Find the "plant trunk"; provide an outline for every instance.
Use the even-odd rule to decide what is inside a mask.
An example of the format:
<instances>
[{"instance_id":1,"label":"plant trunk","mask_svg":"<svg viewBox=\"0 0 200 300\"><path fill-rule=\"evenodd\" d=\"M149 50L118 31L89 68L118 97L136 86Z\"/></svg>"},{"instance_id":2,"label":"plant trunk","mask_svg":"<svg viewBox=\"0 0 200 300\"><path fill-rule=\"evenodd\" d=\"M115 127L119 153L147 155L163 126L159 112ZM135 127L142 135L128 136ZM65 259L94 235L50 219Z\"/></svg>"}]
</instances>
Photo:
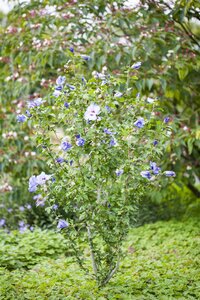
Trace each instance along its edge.
<instances>
[{"instance_id":1,"label":"plant trunk","mask_svg":"<svg viewBox=\"0 0 200 300\"><path fill-rule=\"evenodd\" d=\"M97 278L97 266L96 264L95 257L93 249L93 243L91 234L90 227L91 226L87 225L88 238L90 250L91 257L93 270L96 280Z\"/></svg>"},{"instance_id":2,"label":"plant trunk","mask_svg":"<svg viewBox=\"0 0 200 300\"><path fill-rule=\"evenodd\" d=\"M100 287L102 287L106 285L114 275L117 271L119 267L119 257L118 260L114 269L112 269L106 278L101 282Z\"/></svg>"}]
</instances>

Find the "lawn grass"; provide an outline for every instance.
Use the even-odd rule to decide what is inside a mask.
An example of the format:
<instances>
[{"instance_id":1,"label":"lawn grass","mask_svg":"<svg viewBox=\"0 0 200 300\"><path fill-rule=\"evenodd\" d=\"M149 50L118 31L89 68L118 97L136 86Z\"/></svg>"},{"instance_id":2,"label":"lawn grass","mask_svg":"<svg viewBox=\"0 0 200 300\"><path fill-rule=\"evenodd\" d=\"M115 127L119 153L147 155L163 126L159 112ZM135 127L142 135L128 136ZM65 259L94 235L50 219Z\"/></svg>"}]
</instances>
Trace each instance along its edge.
<instances>
[{"instance_id":1,"label":"lawn grass","mask_svg":"<svg viewBox=\"0 0 200 300\"><path fill-rule=\"evenodd\" d=\"M13 250L14 240L20 238L20 250L15 244L16 250L15 255L9 252L9 256L13 262L10 266L7 253L3 252L0 262L4 267L0 267L0 299L5 300L22 300L27 299L56 300L73 299L102 300L106 299L113 300L117 299L132 300L136 299L141 300L145 299L149 300L154 299L162 300L185 299L200 299L200 228L198 220L191 219L184 222L171 221L165 222L158 222L154 224L146 225L131 230L124 247L127 254L121 265L120 270L107 286L99 290L94 281L85 275L72 260L71 257L66 257L61 254L62 246L64 251L67 246L59 235L55 233L48 233L45 240L45 232L28 233L22 234L14 233L14 238L10 235L5 244L6 237L4 233L0 234L2 249L9 251L9 245ZM27 247L27 240L30 250L26 258L23 247ZM24 254L19 257L16 256L17 250ZM54 239L54 248L52 245L52 239ZM33 256L41 258L34 260ZM18 258L18 264L14 263ZM44 248L44 238L46 243ZM19 262L24 260L24 264ZM31 236L32 243L29 241ZM34 248L37 243L37 249Z\"/></svg>"}]
</instances>

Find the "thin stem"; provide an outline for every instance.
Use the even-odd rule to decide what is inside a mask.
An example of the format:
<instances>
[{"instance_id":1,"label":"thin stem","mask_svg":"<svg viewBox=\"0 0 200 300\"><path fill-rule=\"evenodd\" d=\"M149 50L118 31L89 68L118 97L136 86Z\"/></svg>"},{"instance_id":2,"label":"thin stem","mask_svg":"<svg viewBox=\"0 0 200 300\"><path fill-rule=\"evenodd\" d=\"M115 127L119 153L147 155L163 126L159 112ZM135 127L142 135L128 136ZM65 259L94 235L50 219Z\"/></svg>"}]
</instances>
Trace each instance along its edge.
<instances>
[{"instance_id":1,"label":"thin stem","mask_svg":"<svg viewBox=\"0 0 200 300\"><path fill-rule=\"evenodd\" d=\"M90 227L91 226L87 225L88 239L90 248L91 256L93 270L96 278L97 278L97 270L98 272L96 262L95 260L95 257L93 249L93 243L91 234Z\"/></svg>"},{"instance_id":2,"label":"thin stem","mask_svg":"<svg viewBox=\"0 0 200 300\"><path fill-rule=\"evenodd\" d=\"M111 271L102 283L101 286L102 286L106 285L117 271L119 267L119 264L120 260L118 256L118 260L114 269L112 270Z\"/></svg>"}]
</instances>

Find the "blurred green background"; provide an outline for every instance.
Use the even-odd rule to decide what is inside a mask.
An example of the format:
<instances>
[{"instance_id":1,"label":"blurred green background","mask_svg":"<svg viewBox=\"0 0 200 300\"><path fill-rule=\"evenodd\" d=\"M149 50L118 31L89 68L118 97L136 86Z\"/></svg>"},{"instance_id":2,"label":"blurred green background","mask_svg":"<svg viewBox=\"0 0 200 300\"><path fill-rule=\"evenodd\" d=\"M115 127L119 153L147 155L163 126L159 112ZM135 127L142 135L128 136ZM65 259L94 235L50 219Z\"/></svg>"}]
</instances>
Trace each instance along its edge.
<instances>
[{"instance_id":1,"label":"blurred green background","mask_svg":"<svg viewBox=\"0 0 200 300\"><path fill-rule=\"evenodd\" d=\"M194 214L199 216L200 208L199 198L200 194L199 182L200 168L199 158L200 148L199 105L200 75L200 20L199 13L200 5L199 1L123 1L60 1L34 1L19 3L8 12L1 12L0 19L0 64L1 68L0 77L0 132L1 136L0 157L0 218L4 218L9 228L17 228L20 219L31 225L51 227L51 219L46 213L44 208L36 208L35 203L28 191L27 186L28 178L35 172L46 170L45 162L41 157L35 145L30 122L20 125L16 122L16 115L24 110L27 99L44 96L59 75L66 73L68 60L72 59L72 55L85 54L91 57L89 64L85 65L84 76L89 77L94 70L99 71L106 68L110 73L116 74L124 67L138 61L142 62L137 83L138 92L152 98L158 98L164 108L168 110L170 119L169 130L171 145L166 151L163 165L163 169L173 169L177 175L173 183L169 185L163 182L160 189L151 195L147 195L140 202L137 225L155 221L186 217ZM7 7L2 3L2 11Z\"/></svg>"}]
</instances>

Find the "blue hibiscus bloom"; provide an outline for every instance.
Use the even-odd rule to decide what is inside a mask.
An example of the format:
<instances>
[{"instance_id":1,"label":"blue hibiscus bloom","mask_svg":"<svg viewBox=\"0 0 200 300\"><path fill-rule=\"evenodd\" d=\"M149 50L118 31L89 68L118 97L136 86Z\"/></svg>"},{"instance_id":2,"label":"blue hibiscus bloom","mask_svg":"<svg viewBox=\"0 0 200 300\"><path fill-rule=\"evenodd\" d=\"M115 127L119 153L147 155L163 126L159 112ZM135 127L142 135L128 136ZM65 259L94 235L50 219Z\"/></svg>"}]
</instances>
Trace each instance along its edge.
<instances>
[{"instance_id":1,"label":"blue hibiscus bloom","mask_svg":"<svg viewBox=\"0 0 200 300\"><path fill-rule=\"evenodd\" d=\"M158 143L158 141L156 140L155 141L154 139L153 144L155 147Z\"/></svg>"},{"instance_id":2,"label":"blue hibiscus bloom","mask_svg":"<svg viewBox=\"0 0 200 300\"><path fill-rule=\"evenodd\" d=\"M144 127L144 125L145 123L143 118L139 118L134 124L136 127L140 128Z\"/></svg>"},{"instance_id":3,"label":"blue hibiscus bloom","mask_svg":"<svg viewBox=\"0 0 200 300\"><path fill-rule=\"evenodd\" d=\"M159 168L155 162L150 162L150 166L152 171L153 171L154 175L158 175L161 169L160 170L160 166Z\"/></svg>"},{"instance_id":4,"label":"blue hibiscus bloom","mask_svg":"<svg viewBox=\"0 0 200 300\"><path fill-rule=\"evenodd\" d=\"M86 84L86 78L85 80L84 76L82 76L81 80L84 85Z\"/></svg>"},{"instance_id":5,"label":"blue hibiscus bloom","mask_svg":"<svg viewBox=\"0 0 200 300\"><path fill-rule=\"evenodd\" d=\"M34 175L30 177L29 182L29 192L35 192L37 189L38 184L37 181L37 177Z\"/></svg>"},{"instance_id":6,"label":"blue hibiscus bloom","mask_svg":"<svg viewBox=\"0 0 200 300\"><path fill-rule=\"evenodd\" d=\"M109 135L112 135L113 133L108 129L106 128L102 131L105 131L103 132Z\"/></svg>"},{"instance_id":7,"label":"blue hibiscus bloom","mask_svg":"<svg viewBox=\"0 0 200 300\"><path fill-rule=\"evenodd\" d=\"M88 61L91 59L90 56L85 55L81 55L81 58L82 56L83 60Z\"/></svg>"},{"instance_id":8,"label":"blue hibiscus bloom","mask_svg":"<svg viewBox=\"0 0 200 300\"><path fill-rule=\"evenodd\" d=\"M57 227L59 229L63 229L69 226L69 223L66 221L62 219L60 220L59 221Z\"/></svg>"},{"instance_id":9,"label":"blue hibiscus bloom","mask_svg":"<svg viewBox=\"0 0 200 300\"><path fill-rule=\"evenodd\" d=\"M79 137L78 139L77 137L76 145L79 146L84 146L85 142L85 140L83 138Z\"/></svg>"},{"instance_id":10,"label":"blue hibiscus bloom","mask_svg":"<svg viewBox=\"0 0 200 300\"><path fill-rule=\"evenodd\" d=\"M29 110L26 110L26 113L27 117L31 117L32 115Z\"/></svg>"},{"instance_id":11,"label":"blue hibiscus bloom","mask_svg":"<svg viewBox=\"0 0 200 300\"><path fill-rule=\"evenodd\" d=\"M64 76L59 76L56 81L56 84L59 85L63 85L65 83L66 77Z\"/></svg>"},{"instance_id":12,"label":"blue hibiscus bloom","mask_svg":"<svg viewBox=\"0 0 200 300\"><path fill-rule=\"evenodd\" d=\"M65 161L64 158L60 157L56 159L56 162L61 164L62 163Z\"/></svg>"},{"instance_id":13,"label":"blue hibiscus bloom","mask_svg":"<svg viewBox=\"0 0 200 300\"><path fill-rule=\"evenodd\" d=\"M164 174L168 177L175 177L176 175L177 174L173 171L165 171Z\"/></svg>"},{"instance_id":14,"label":"blue hibiscus bloom","mask_svg":"<svg viewBox=\"0 0 200 300\"><path fill-rule=\"evenodd\" d=\"M164 119L164 123L168 123L170 120L170 118L169 117L165 117Z\"/></svg>"},{"instance_id":15,"label":"blue hibiscus bloom","mask_svg":"<svg viewBox=\"0 0 200 300\"><path fill-rule=\"evenodd\" d=\"M24 115L18 115L17 118L17 122L21 122L22 123L26 121L27 119L28 118Z\"/></svg>"},{"instance_id":16,"label":"blue hibiscus bloom","mask_svg":"<svg viewBox=\"0 0 200 300\"><path fill-rule=\"evenodd\" d=\"M117 145L117 141L116 143L115 139L111 139L109 144L111 145L109 146L116 146Z\"/></svg>"},{"instance_id":17,"label":"blue hibiscus bloom","mask_svg":"<svg viewBox=\"0 0 200 300\"><path fill-rule=\"evenodd\" d=\"M105 107L108 113L110 113L111 112L111 108L107 105Z\"/></svg>"},{"instance_id":18,"label":"blue hibiscus bloom","mask_svg":"<svg viewBox=\"0 0 200 300\"><path fill-rule=\"evenodd\" d=\"M149 179L151 178L151 175L149 171L143 171L139 174L143 177Z\"/></svg>"},{"instance_id":19,"label":"blue hibiscus bloom","mask_svg":"<svg viewBox=\"0 0 200 300\"><path fill-rule=\"evenodd\" d=\"M121 170L116 170L115 172L117 176L118 176L122 175L124 171L122 170L124 169L119 169Z\"/></svg>"},{"instance_id":20,"label":"blue hibiscus bloom","mask_svg":"<svg viewBox=\"0 0 200 300\"><path fill-rule=\"evenodd\" d=\"M55 203L52 207L53 210L57 210L58 209L58 205L56 204Z\"/></svg>"},{"instance_id":21,"label":"blue hibiscus bloom","mask_svg":"<svg viewBox=\"0 0 200 300\"><path fill-rule=\"evenodd\" d=\"M141 66L141 62L137 62L130 67L133 69L139 69Z\"/></svg>"},{"instance_id":22,"label":"blue hibiscus bloom","mask_svg":"<svg viewBox=\"0 0 200 300\"><path fill-rule=\"evenodd\" d=\"M5 219L1 218L3 219L0 219L0 227L2 227L6 225L6 223Z\"/></svg>"},{"instance_id":23,"label":"blue hibiscus bloom","mask_svg":"<svg viewBox=\"0 0 200 300\"><path fill-rule=\"evenodd\" d=\"M59 85L55 87L56 92L57 91L61 91L63 88L63 87Z\"/></svg>"},{"instance_id":24,"label":"blue hibiscus bloom","mask_svg":"<svg viewBox=\"0 0 200 300\"><path fill-rule=\"evenodd\" d=\"M64 106L65 108L69 108L70 104L66 102L65 101Z\"/></svg>"},{"instance_id":25,"label":"blue hibiscus bloom","mask_svg":"<svg viewBox=\"0 0 200 300\"><path fill-rule=\"evenodd\" d=\"M75 86L68 84L66 85L68 86L70 90L75 90Z\"/></svg>"},{"instance_id":26,"label":"blue hibiscus bloom","mask_svg":"<svg viewBox=\"0 0 200 300\"><path fill-rule=\"evenodd\" d=\"M72 146L68 141L63 141L61 144L61 149L64 151L68 151Z\"/></svg>"}]
</instances>

